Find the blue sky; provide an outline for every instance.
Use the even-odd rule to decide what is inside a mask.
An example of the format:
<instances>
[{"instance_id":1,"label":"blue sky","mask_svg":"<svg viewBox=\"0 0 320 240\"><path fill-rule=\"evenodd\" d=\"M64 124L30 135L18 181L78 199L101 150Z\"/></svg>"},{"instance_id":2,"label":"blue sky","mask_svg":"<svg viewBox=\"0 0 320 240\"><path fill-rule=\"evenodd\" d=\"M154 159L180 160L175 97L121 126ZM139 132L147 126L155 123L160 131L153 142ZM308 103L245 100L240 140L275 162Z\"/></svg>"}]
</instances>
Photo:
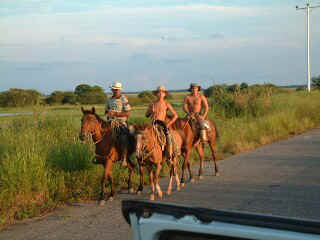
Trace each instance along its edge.
<instances>
[{"instance_id":1,"label":"blue sky","mask_svg":"<svg viewBox=\"0 0 320 240\"><path fill-rule=\"evenodd\" d=\"M214 84L224 83L229 84L246 82L250 84L267 82L279 85L304 84L306 80L306 56L305 11L295 11L295 5L303 6L304 0L253 0L249 1L239 0L222 1L216 0L199 0L195 1L175 0L152 1L148 0L115 0L111 1L93 0L1 0L0 11L0 92L12 88L34 89L47 94L57 90L73 90L79 84L99 85L106 89L113 81L121 81L126 91L138 91L152 89L161 84L165 84L168 89L186 89L191 82L198 82L205 88ZM311 11L311 76L320 75L320 36L320 8ZM320 5L320 1L310 1L314 5Z\"/></svg>"}]
</instances>

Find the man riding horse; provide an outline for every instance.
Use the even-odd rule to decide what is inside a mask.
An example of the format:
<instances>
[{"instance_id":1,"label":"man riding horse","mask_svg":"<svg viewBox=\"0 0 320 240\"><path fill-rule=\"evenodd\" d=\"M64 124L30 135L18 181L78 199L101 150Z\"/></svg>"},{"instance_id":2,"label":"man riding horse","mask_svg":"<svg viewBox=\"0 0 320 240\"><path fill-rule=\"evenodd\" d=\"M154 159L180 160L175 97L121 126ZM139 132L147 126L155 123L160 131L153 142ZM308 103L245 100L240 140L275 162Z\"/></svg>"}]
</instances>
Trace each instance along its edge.
<instances>
[{"instance_id":1,"label":"man riding horse","mask_svg":"<svg viewBox=\"0 0 320 240\"><path fill-rule=\"evenodd\" d=\"M183 110L187 113L187 117L190 122L190 123L195 135L199 137L199 134L202 142L206 142L208 140L207 137L207 130L209 130L210 126L206 120L205 120L207 116L208 112L209 109L207 100L205 96L200 93L201 88L198 84L194 83L193 82L190 86L189 90L191 94L186 96L184 100ZM202 111L203 109L203 113L201 113Z\"/></svg>"},{"instance_id":2,"label":"man riding horse","mask_svg":"<svg viewBox=\"0 0 320 240\"><path fill-rule=\"evenodd\" d=\"M153 93L157 98L154 102L150 104L146 112L146 117L150 117L154 123L164 123L158 128L156 125L156 129L159 129L158 139L159 142L162 147L162 149L169 158L170 159L172 158L172 154L174 154L177 150L173 141L172 136L169 129L173 123L177 120L178 116L172 105L165 100L165 98L168 94L168 93L163 85L158 87ZM168 110L171 112L172 116L168 122L166 122ZM164 133L165 139L161 139L161 135L163 135Z\"/></svg>"},{"instance_id":3,"label":"man riding horse","mask_svg":"<svg viewBox=\"0 0 320 240\"><path fill-rule=\"evenodd\" d=\"M106 120L111 122L113 127L114 136L118 142L119 146L121 146L121 153L122 165L123 167L127 166L127 157L128 141L127 141L129 134L128 124L127 120L130 114L131 108L129 104L128 100L125 96L121 94L122 86L121 82L116 82L110 87L113 93L112 97L108 99L105 109L105 116Z\"/></svg>"}]
</instances>

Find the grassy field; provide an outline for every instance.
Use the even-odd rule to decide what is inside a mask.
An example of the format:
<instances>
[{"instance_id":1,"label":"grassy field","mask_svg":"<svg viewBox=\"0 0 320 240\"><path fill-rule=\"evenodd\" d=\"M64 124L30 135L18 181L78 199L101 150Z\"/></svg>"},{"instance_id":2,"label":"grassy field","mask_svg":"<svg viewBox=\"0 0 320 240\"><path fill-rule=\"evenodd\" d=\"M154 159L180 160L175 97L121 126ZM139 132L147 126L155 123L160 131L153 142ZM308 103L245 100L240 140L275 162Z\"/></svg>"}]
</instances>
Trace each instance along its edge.
<instances>
[{"instance_id":1,"label":"grassy field","mask_svg":"<svg viewBox=\"0 0 320 240\"><path fill-rule=\"evenodd\" d=\"M92 200L97 199L100 188L100 182L103 168L92 164L94 146L90 144L84 144L79 141L80 121L82 114L79 106L40 106L21 109L0 109L0 112L33 112L29 115L0 117L0 227L18 220L42 215L52 210L58 205L70 202ZM294 135L315 127L320 124L320 92L314 92L310 93L289 91L281 91L280 93L257 97L253 97L248 94L229 96L233 100L232 111L214 101L208 100L211 104L209 118L216 122L220 135L218 142L218 159L223 159L233 154L254 149L259 146ZM144 116L146 104L134 104L130 119L130 124L140 124L148 121ZM126 185L127 171L116 164L113 169L115 182L118 190ZM184 94L179 93L170 100L180 115L183 116L182 105ZM98 114L102 117L104 110L104 105L95 105ZM138 176L134 175L134 184L138 183ZM192 161L198 161L194 155ZM88 109L93 106L83 106ZM132 99L137 97L131 95Z\"/></svg>"}]
</instances>

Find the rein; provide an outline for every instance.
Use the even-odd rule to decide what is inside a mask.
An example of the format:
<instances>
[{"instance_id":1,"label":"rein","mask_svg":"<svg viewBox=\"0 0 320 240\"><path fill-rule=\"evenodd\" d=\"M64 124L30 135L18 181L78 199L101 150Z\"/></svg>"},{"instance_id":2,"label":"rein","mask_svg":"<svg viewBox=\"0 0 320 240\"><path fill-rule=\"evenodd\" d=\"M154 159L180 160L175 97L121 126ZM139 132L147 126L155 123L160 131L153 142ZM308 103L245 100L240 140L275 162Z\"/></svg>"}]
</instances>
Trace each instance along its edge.
<instances>
[{"instance_id":1,"label":"rein","mask_svg":"<svg viewBox=\"0 0 320 240\"><path fill-rule=\"evenodd\" d=\"M191 119L192 118L187 118L187 120L182 129L183 130L184 130L186 126L189 122Z\"/></svg>"},{"instance_id":2,"label":"rein","mask_svg":"<svg viewBox=\"0 0 320 240\"><path fill-rule=\"evenodd\" d=\"M105 130L103 134L104 135L100 136L102 137L93 143L96 144L102 141L104 136L105 136L106 132Z\"/></svg>"}]
</instances>

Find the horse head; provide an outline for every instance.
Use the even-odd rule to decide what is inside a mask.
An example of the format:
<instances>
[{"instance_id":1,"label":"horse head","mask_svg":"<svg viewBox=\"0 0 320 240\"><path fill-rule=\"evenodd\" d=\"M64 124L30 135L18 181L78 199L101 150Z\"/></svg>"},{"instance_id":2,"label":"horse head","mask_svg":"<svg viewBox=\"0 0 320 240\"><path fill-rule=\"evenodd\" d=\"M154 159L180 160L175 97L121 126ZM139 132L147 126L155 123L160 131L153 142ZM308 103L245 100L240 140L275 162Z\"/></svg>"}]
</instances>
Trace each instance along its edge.
<instances>
[{"instance_id":1,"label":"horse head","mask_svg":"<svg viewBox=\"0 0 320 240\"><path fill-rule=\"evenodd\" d=\"M95 109L93 106L91 110L86 110L82 107L81 106L81 110L83 114L81 121L81 127L80 136L79 136L81 140L84 140L90 136L88 135L95 136L96 136L100 134L102 129L103 129L103 126L102 126L105 122L96 114Z\"/></svg>"},{"instance_id":2,"label":"horse head","mask_svg":"<svg viewBox=\"0 0 320 240\"><path fill-rule=\"evenodd\" d=\"M150 129L145 125L139 126L133 126L135 127L130 129L130 133L134 135L135 136L136 150L136 158L141 159L147 147L146 143L147 144L150 143L150 139L149 134Z\"/></svg>"}]
</instances>

